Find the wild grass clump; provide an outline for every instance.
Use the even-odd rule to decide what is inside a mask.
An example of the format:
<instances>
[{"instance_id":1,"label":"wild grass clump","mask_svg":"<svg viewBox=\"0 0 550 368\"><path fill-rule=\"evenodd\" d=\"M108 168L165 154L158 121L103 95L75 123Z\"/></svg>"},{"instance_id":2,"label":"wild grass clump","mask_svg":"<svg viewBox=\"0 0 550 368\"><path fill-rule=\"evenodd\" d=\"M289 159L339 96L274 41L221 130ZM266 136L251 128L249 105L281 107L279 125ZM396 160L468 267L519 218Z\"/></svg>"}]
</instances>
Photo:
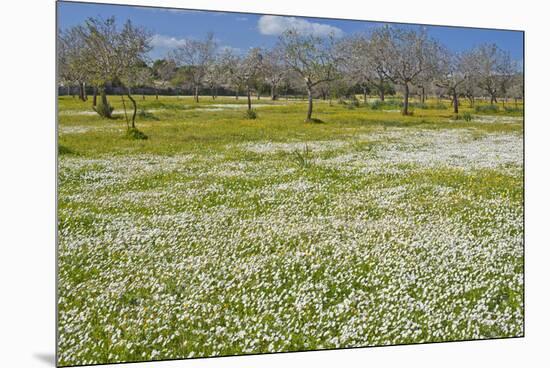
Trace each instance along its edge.
<instances>
[{"instance_id":1,"label":"wild grass clump","mask_svg":"<svg viewBox=\"0 0 550 368\"><path fill-rule=\"evenodd\" d=\"M496 105L479 105L475 106L475 112L478 113L496 113L499 111L499 107Z\"/></svg>"},{"instance_id":2,"label":"wild grass clump","mask_svg":"<svg viewBox=\"0 0 550 368\"><path fill-rule=\"evenodd\" d=\"M249 109L251 110L246 110L245 114L244 112L244 117L245 119L249 119L254 120L252 119L257 119L258 116L255 110L253 109Z\"/></svg>"},{"instance_id":3,"label":"wild grass clump","mask_svg":"<svg viewBox=\"0 0 550 368\"><path fill-rule=\"evenodd\" d=\"M305 169L311 167L312 162L311 153L307 143L303 149L304 150L300 150L296 149L292 152L292 157L294 161L300 168Z\"/></svg>"},{"instance_id":4,"label":"wild grass clump","mask_svg":"<svg viewBox=\"0 0 550 368\"><path fill-rule=\"evenodd\" d=\"M148 139L148 136L144 133L136 128L128 128L126 132L126 137L130 139L137 140L144 140Z\"/></svg>"}]
</instances>

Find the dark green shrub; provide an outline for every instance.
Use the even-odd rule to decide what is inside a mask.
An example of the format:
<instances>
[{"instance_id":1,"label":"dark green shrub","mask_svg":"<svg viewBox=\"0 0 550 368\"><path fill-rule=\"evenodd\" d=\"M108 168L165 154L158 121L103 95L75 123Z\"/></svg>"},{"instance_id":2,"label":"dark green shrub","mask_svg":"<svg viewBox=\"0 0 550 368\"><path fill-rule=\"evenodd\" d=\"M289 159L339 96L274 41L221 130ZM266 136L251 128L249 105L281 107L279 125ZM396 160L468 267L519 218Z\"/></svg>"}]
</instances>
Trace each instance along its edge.
<instances>
[{"instance_id":1,"label":"dark green shrub","mask_svg":"<svg viewBox=\"0 0 550 368\"><path fill-rule=\"evenodd\" d=\"M144 140L148 139L148 136L136 128L129 128L126 133L127 138L137 140Z\"/></svg>"},{"instance_id":2,"label":"dark green shrub","mask_svg":"<svg viewBox=\"0 0 550 368\"><path fill-rule=\"evenodd\" d=\"M63 145L59 144L58 147L58 153L59 155L74 154L74 151L67 147Z\"/></svg>"},{"instance_id":3,"label":"dark green shrub","mask_svg":"<svg viewBox=\"0 0 550 368\"><path fill-rule=\"evenodd\" d=\"M252 109L248 110L247 109L244 115L244 118L247 119L256 119L258 117L256 111Z\"/></svg>"},{"instance_id":4,"label":"dark green shrub","mask_svg":"<svg viewBox=\"0 0 550 368\"><path fill-rule=\"evenodd\" d=\"M402 107L402 102L395 100L387 100L385 101L377 100L371 103L370 104L370 108L374 110L380 110L386 108L390 109L394 109Z\"/></svg>"},{"instance_id":5,"label":"dark green shrub","mask_svg":"<svg viewBox=\"0 0 550 368\"><path fill-rule=\"evenodd\" d=\"M430 107L425 103L420 103L416 102L414 103L410 103L409 106L410 107L422 109L427 109Z\"/></svg>"},{"instance_id":6,"label":"dark green shrub","mask_svg":"<svg viewBox=\"0 0 550 368\"><path fill-rule=\"evenodd\" d=\"M505 112L510 113L523 113L523 109L518 107L511 107L508 106L504 107Z\"/></svg>"}]
</instances>

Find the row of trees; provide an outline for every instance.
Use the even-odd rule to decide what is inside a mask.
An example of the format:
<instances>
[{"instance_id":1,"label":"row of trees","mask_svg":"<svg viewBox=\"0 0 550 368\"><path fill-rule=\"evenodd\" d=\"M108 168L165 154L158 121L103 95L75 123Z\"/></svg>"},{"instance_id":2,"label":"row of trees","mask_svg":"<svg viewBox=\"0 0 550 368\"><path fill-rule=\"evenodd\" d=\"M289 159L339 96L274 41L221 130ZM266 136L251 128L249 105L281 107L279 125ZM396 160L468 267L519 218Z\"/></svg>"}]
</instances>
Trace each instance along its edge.
<instances>
[{"instance_id":1,"label":"row of trees","mask_svg":"<svg viewBox=\"0 0 550 368\"><path fill-rule=\"evenodd\" d=\"M368 94L375 93L383 102L388 91L397 90L403 95L402 114L409 115L409 102L411 94L418 94L423 103L427 95L447 96L451 99L455 113L458 113L460 96L467 98L473 107L476 98L487 97L492 105L500 98L523 98L523 77L510 55L492 44L485 44L461 53L454 52L428 36L425 31L393 27L380 27L367 34L360 34L337 39L331 36L319 37L289 29L280 36L277 44L271 49L251 48L244 56L229 49L220 50L213 34L209 34L202 40L190 40L169 52L164 59L152 62L146 58L150 47L150 35L144 28L134 26L129 20L118 30L114 18L105 19L90 18L84 24L59 32L59 63L61 80L66 83L81 86L80 90L85 91L86 82L99 91L101 99L96 105L94 92L94 107L101 115L110 117L112 110L107 101L105 86L115 81L126 87L128 99L133 103L132 127L135 127L136 102L131 92L136 86L151 86L158 91L174 85L192 89L196 103L202 89L209 88L215 100L220 87L234 90L236 98L244 91L248 100L248 109L252 110L251 93L267 85L271 92L271 99L277 99L280 92L290 89L304 91L308 99L306 121L312 120L313 102L316 96L349 95L361 90L365 102ZM80 92L80 99L86 99L85 93Z\"/></svg>"}]
</instances>

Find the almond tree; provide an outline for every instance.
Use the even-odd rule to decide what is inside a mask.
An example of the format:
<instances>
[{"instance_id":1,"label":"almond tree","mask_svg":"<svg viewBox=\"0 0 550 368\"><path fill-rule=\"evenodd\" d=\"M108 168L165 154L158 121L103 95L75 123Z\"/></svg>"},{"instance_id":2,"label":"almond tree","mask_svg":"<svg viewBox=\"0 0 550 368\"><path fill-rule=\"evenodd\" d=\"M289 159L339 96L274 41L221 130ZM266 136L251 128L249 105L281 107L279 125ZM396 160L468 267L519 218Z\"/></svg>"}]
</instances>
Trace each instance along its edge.
<instances>
[{"instance_id":1,"label":"almond tree","mask_svg":"<svg viewBox=\"0 0 550 368\"><path fill-rule=\"evenodd\" d=\"M242 86L240 78L238 76L237 69L238 71L238 66L241 60L239 56L229 49L227 49L219 56L219 60L222 67L223 73L222 78L225 84L235 89L235 99L238 100L239 96L239 92Z\"/></svg>"},{"instance_id":2,"label":"almond tree","mask_svg":"<svg viewBox=\"0 0 550 368\"><path fill-rule=\"evenodd\" d=\"M176 72L176 66L173 60L167 59L163 59L161 60L156 60L153 66L153 74L155 78L155 84L156 98L158 101L158 84L164 89L168 87L175 76Z\"/></svg>"},{"instance_id":3,"label":"almond tree","mask_svg":"<svg viewBox=\"0 0 550 368\"><path fill-rule=\"evenodd\" d=\"M507 91L508 96L514 99L514 103L516 108L518 108L518 100L523 100L524 96L524 81L523 74L521 73L517 73L514 77L513 81L511 86Z\"/></svg>"},{"instance_id":4,"label":"almond tree","mask_svg":"<svg viewBox=\"0 0 550 368\"><path fill-rule=\"evenodd\" d=\"M283 55L286 65L298 75L300 76L307 91L308 99L308 108L306 118L306 122L312 121L313 99L313 88L321 83L332 81L337 78L337 66L339 59L334 53L334 39L332 35L325 39L312 35L303 35L294 29L290 29L282 33L279 39L279 46L283 51Z\"/></svg>"},{"instance_id":5,"label":"almond tree","mask_svg":"<svg viewBox=\"0 0 550 368\"><path fill-rule=\"evenodd\" d=\"M458 114L459 102L458 98L461 91L461 87L466 81L471 71L468 70L468 56L451 52L451 51L441 48L438 56L437 71L435 78L435 84L440 87L446 90L452 98L453 110L455 114Z\"/></svg>"},{"instance_id":6,"label":"almond tree","mask_svg":"<svg viewBox=\"0 0 550 368\"><path fill-rule=\"evenodd\" d=\"M495 44L484 44L475 49L474 53L476 61L476 67L477 79L479 87L490 96L490 103L493 104L497 102L497 96L505 90L513 79L516 69L515 65L511 58L509 53L502 50Z\"/></svg>"},{"instance_id":7,"label":"almond tree","mask_svg":"<svg viewBox=\"0 0 550 368\"><path fill-rule=\"evenodd\" d=\"M87 72L83 65L84 61L82 57L82 53L85 46L83 38L78 26L59 32L58 41L58 69L60 78L69 86L72 82L79 86L79 98L83 101L87 101L86 90L86 82L88 78Z\"/></svg>"},{"instance_id":8,"label":"almond tree","mask_svg":"<svg viewBox=\"0 0 550 368\"><path fill-rule=\"evenodd\" d=\"M248 111L252 111L251 96L251 91L260 72L262 66L263 56L259 48L252 48L245 57L240 57L229 52L226 52L223 57L224 63L224 69L226 70L228 77L235 85L245 87L247 94Z\"/></svg>"},{"instance_id":9,"label":"almond tree","mask_svg":"<svg viewBox=\"0 0 550 368\"><path fill-rule=\"evenodd\" d=\"M359 85L363 92L363 98L366 103L367 93L372 86L376 90L381 101L385 100L385 91L387 87L387 78L383 71L383 64L379 58L375 57L377 48L383 46L379 44L380 40L375 37L369 39L366 35L357 35L345 39L338 44L338 52L341 53L341 66L345 75L355 83Z\"/></svg>"},{"instance_id":10,"label":"almond tree","mask_svg":"<svg viewBox=\"0 0 550 368\"><path fill-rule=\"evenodd\" d=\"M287 69L283 59L282 50L275 48L271 50L266 52L265 51L262 66L262 72L264 76L266 83L270 86L271 96L271 100L277 100L277 89L282 82L287 72Z\"/></svg>"},{"instance_id":11,"label":"almond tree","mask_svg":"<svg viewBox=\"0 0 550 368\"><path fill-rule=\"evenodd\" d=\"M84 41L84 46L82 50L81 55L83 62L80 67L85 69L93 85L99 89L100 95L100 104L94 107L95 111L100 115L104 117L111 118L113 109L108 102L105 89L106 85L116 78L120 77L122 70L122 64L120 63L121 45L119 32L117 30L114 16L106 19L100 18L89 18L85 21L84 25L77 28L79 35Z\"/></svg>"},{"instance_id":12,"label":"almond tree","mask_svg":"<svg viewBox=\"0 0 550 368\"><path fill-rule=\"evenodd\" d=\"M151 49L150 42L150 33L142 27L134 26L129 19L124 25L121 31L118 35L118 43L116 49L117 54L115 56L118 60L120 74L118 76L125 86L127 91L127 95L133 106L133 112L131 122L131 128L135 130L135 119L137 112L137 104L135 100L132 96L132 88L142 85L150 75L144 71L143 65L147 54Z\"/></svg>"},{"instance_id":13,"label":"almond tree","mask_svg":"<svg viewBox=\"0 0 550 368\"><path fill-rule=\"evenodd\" d=\"M464 96L468 99L470 107L473 108L475 104L476 97L481 96L481 92L479 78L479 64L477 58L477 53L474 49L461 54L461 64L464 71L466 75L466 77L461 87Z\"/></svg>"},{"instance_id":14,"label":"almond tree","mask_svg":"<svg viewBox=\"0 0 550 368\"><path fill-rule=\"evenodd\" d=\"M195 102L199 103L199 95L200 89L203 84L209 68L211 64L214 60L216 45L213 34L209 33L204 41L194 40L187 40L184 45L180 46L173 51L171 56L178 68L183 67L187 67L186 69L193 91Z\"/></svg>"},{"instance_id":15,"label":"almond tree","mask_svg":"<svg viewBox=\"0 0 550 368\"><path fill-rule=\"evenodd\" d=\"M215 55L211 62L208 66L205 76L205 82L211 90L211 96L213 100L217 98L217 94L218 88L221 84L223 80L224 74L224 70L221 59L220 55Z\"/></svg>"},{"instance_id":16,"label":"almond tree","mask_svg":"<svg viewBox=\"0 0 550 368\"><path fill-rule=\"evenodd\" d=\"M410 87L416 85L424 73L430 74L434 67L437 54L437 45L435 41L429 39L425 31L416 31L399 28L384 27L374 31L372 37L375 41L376 45L374 56L382 68L382 72L394 83L403 87L403 106L402 115L408 115Z\"/></svg>"}]
</instances>

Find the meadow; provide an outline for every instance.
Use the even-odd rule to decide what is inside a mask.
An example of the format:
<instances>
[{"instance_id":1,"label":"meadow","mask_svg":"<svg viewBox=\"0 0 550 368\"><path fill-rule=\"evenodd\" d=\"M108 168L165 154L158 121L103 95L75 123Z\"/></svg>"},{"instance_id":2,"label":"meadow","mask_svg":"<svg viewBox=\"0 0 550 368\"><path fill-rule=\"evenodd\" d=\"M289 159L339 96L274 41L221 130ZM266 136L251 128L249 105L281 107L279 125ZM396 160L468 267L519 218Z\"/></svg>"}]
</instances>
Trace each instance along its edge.
<instances>
[{"instance_id":1,"label":"meadow","mask_svg":"<svg viewBox=\"0 0 550 368\"><path fill-rule=\"evenodd\" d=\"M202 97L197 105L190 97L138 97L137 127L149 137L145 140L128 139L120 96L108 96L115 109L114 119L102 119L91 110L91 102L61 95L58 102L58 279L59 365L67 365L306 350L523 336L523 118L521 105L470 108L463 100L456 120L448 101L429 100L426 104L412 104L413 116L402 116L396 103L347 104L316 100L313 112L319 123L305 123L305 100L253 100L258 119L245 119L246 99Z\"/></svg>"}]
</instances>

